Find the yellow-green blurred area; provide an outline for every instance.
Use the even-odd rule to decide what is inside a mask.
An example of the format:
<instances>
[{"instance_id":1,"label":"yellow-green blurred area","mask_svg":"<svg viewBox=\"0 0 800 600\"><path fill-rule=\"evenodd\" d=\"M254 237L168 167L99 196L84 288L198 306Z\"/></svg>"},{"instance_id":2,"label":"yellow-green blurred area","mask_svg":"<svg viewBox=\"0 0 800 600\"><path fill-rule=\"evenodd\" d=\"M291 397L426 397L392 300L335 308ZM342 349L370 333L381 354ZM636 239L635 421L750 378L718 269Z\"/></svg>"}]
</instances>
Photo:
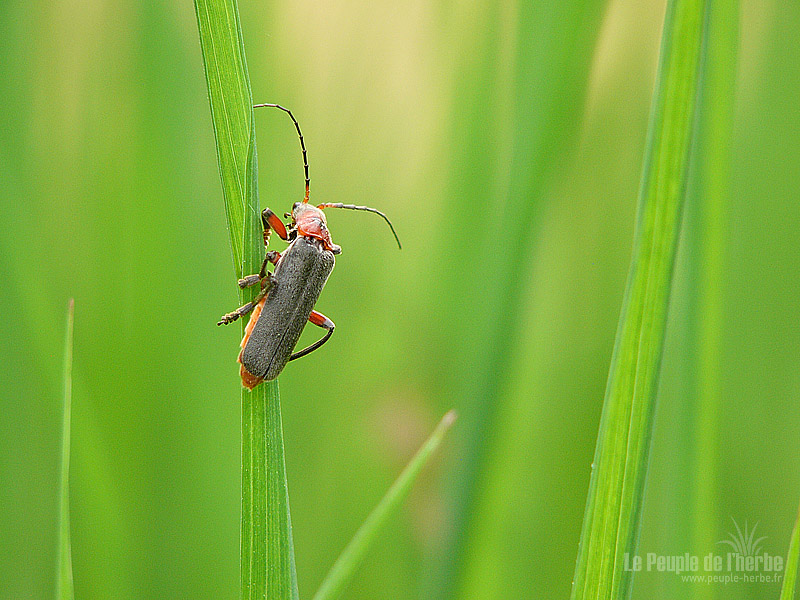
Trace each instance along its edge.
<instances>
[{"instance_id":1,"label":"yellow-green blurred area","mask_svg":"<svg viewBox=\"0 0 800 600\"><path fill-rule=\"evenodd\" d=\"M664 0L254 2L239 0L254 101L288 105L300 122L309 151L312 201L369 204L390 215L404 246L398 251L387 227L373 214L328 210L332 237L344 250L316 308L336 322L336 333L322 349L289 365L280 377L289 490L301 598L310 598L335 558L438 419L451 406L462 414L440 457L426 472L345 593L351 599L439 598L490 599L568 598L603 396L633 239L636 201L664 12ZM75 597L83 599L238 598L240 437L239 328L214 325L238 301L192 2L5 0L0 5L0 217L0 373L0 598L51 598L55 584L63 342L67 299L75 297L71 488ZM696 318L703 299L694 275L704 255L697 195L690 192L675 280L639 550L660 555L725 553L718 542L747 521L768 554L785 556L800 491L800 68L800 4L776 0L741 2L727 205L720 219L719 321L706 328ZM265 109L256 114L261 204L281 214L303 197L303 174L298 141L287 115ZM778 598L780 583L689 584L673 573L643 572L635 578L633 598ZM718 408L713 419L700 419L698 380L711 381ZM715 371L697 358L702 341L717 358ZM713 493L699 502L698 481Z\"/></svg>"}]
</instances>

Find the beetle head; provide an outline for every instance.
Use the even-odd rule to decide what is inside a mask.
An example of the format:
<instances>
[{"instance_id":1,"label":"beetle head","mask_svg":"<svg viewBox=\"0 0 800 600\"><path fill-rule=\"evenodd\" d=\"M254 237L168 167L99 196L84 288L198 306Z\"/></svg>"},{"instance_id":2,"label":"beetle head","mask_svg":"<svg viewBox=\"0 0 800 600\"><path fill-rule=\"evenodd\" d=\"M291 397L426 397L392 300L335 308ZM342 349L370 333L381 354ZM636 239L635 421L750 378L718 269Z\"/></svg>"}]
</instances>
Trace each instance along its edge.
<instances>
[{"instance_id":1,"label":"beetle head","mask_svg":"<svg viewBox=\"0 0 800 600\"><path fill-rule=\"evenodd\" d=\"M321 241L325 249L330 251L334 254L341 254L341 247L333 243L328 229L325 215L322 210L306 202L297 202L293 205L292 214L292 218L295 224L297 234L304 237L310 237L315 238Z\"/></svg>"}]
</instances>

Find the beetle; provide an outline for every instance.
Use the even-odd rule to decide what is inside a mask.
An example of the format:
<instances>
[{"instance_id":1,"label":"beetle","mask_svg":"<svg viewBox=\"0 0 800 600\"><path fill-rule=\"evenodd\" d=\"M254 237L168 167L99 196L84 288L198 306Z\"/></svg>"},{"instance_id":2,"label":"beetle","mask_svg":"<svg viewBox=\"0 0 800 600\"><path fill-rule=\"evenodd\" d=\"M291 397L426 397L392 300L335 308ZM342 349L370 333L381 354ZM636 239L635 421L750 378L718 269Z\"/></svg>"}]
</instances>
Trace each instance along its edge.
<instances>
[{"instance_id":1,"label":"beetle","mask_svg":"<svg viewBox=\"0 0 800 600\"><path fill-rule=\"evenodd\" d=\"M286 225L267 207L261 213L264 244L267 249L272 231L290 244L284 252L267 251L259 273L237 280L241 289L260 284L260 292L249 302L222 317L217 325L228 324L251 312L238 358L243 386L252 389L263 381L274 380L289 361L302 357L317 349L330 339L335 327L332 320L313 309L335 264L334 256L341 253L341 247L332 242L323 208L334 208L366 211L378 214L387 222L400 249L401 244L392 224L386 215L374 208L338 203L326 203L315 206L309 203L310 182L306 148L299 124L289 109L277 104L256 104L254 108L269 107L279 109L287 113L292 120L299 136L303 158L305 177L305 194L302 202L295 202L291 212L283 216L291 221ZM294 349L307 322L327 330L322 338L296 353ZM272 272L267 270L269 264L275 265Z\"/></svg>"}]
</instances>

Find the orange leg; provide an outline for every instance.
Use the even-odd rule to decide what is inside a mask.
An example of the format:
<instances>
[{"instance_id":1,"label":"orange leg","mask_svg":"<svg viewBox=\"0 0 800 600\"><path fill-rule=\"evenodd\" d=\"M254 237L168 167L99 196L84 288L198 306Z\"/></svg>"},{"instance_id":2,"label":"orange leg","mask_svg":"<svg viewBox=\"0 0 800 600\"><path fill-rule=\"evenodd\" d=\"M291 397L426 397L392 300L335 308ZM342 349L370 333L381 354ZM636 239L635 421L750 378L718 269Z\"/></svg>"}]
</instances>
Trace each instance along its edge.
<instances>
[{"instance_id":1,"label":"orange leg","mask_svg":"<svg viewBox=\"0 0 800 600\"><path fill-rule=\"evenodd\" d=\"M312 311L309 317L309 322L327 330L325 336L313 344L302 350L292 354L289 360L293 360L306 355L322 346L331 336L336 325L326 316L316 311Z\"/></svg>"},{"instance_id":2,"label":"orange leg","mask_svg":"<svg viewBox=\"0 0 800 600\"><path fill-rule=\"evenodd\" d=\"M269 240L271 230L275 230L279 237L284 241L288 241L289 236L285 226L278 216L273 213L269 208L265 208L262 212L262 222L264 229L264 237L265 245L267 245Z\"/></svg>"}]
</instances>

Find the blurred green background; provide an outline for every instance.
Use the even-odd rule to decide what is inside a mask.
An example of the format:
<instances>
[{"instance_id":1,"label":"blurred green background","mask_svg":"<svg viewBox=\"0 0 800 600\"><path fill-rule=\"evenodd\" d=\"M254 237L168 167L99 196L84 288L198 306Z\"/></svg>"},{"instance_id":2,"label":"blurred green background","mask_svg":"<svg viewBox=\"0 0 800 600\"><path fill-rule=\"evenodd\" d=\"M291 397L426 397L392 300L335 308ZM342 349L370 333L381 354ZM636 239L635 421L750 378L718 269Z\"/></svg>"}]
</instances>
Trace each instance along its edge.
<instances>
[{"instance_id":1,"label":"blurred green background","mask_svg":"<svg viewBox=\"0 0 800 600\"><path fill-rule=\"evenodd\" d=\"M345 249L317 307L337 323L337 333L323 349L288 367L280 377L290 497L301 596L309 598L347 541L445 409L460 408L461 419L433 468L429 469L346 593L346 598L568 598L603 394L630 254L637 192L664 11L664 1L411 2L239 2L255 101L284 103L298 116L308 145L314 201L366 203L390 214L405 247L399 253L383 222L369 214L328 211L333 239ZM67 298L76 299L71 494L76 598L237 598L240 422L237 327L217 328L215 323L237 300L192 2L5 1L0 6L0 78L3 88L0 135L0 277L0 366L0 598L52 598L55 578L62 352ZM739 523L757 524L765 552L784 556L800 493L800 212L796 196L800 185L800 4L772 0L742 1L728 204L722 220L720 323L708 344L719 349L718 414L698 427L696 307L699 299L693 272L702 224L690 193L672 307L640 546L642 553L707 555ZM281 214L302 197L302 168L294 130L284 114L256 113L261 203ZM777 598L780 584L689 585L671 574L643 573L634 582L634 598ZM698 440L711 458L708 472L696 473L687 450ZM697 480L711 482L712 504L692 505Z\"/></svg>"}]
</instances>

